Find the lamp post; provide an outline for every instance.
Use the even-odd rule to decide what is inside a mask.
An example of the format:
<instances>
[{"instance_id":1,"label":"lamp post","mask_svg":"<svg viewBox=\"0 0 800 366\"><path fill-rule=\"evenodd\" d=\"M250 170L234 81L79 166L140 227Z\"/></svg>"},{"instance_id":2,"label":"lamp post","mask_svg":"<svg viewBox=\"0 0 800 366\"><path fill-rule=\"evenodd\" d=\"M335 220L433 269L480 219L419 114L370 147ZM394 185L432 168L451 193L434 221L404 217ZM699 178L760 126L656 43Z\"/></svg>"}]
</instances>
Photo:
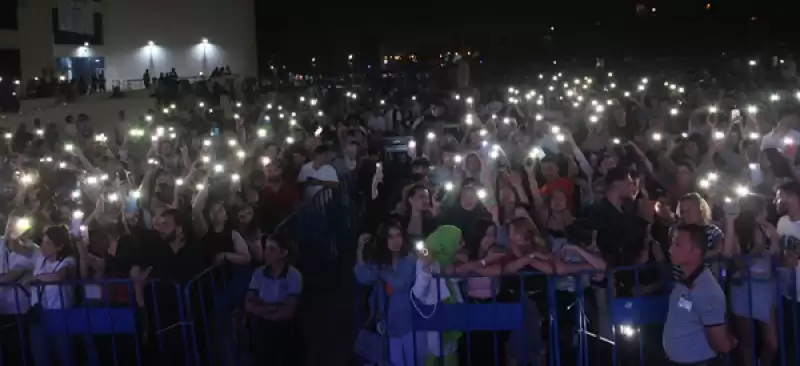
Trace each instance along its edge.
<instances>
[{"instance_id":1,"label":"lamp post","mask_svg":"<svg viewBox=\"0 0 800 366\"><path fill-rule=\"evenodd\" d=\"M206 70L208 69L207 60L207 50L209 42L210 41L206 38L202 38L203 49L202 70L200 74L201 75L203 75Z\"/></svg>"}]
</instances>

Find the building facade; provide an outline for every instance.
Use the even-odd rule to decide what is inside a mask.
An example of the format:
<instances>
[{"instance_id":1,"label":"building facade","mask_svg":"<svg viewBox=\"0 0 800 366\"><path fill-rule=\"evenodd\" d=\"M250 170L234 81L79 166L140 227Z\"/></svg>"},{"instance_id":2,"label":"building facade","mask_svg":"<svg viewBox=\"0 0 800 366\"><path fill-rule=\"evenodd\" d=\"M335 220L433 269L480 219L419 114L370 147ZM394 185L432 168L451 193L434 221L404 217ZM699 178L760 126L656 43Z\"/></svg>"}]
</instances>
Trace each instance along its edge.
<instances>
[{"instance_id":1,"label":"building facade","mask_svg":"<svg viewBox=\"0 0 800 366\"><path fill-rule=\"evenodd\" d=\"M210 73L215 67L229 66L234 74L255 77L257 70L254 0L4 0L0 6L0 13L6 14L0 18L0 58L11 59L0 64L0 78L28 80L43 74L43 70L53 70L69 79L88 78L103 71L109 87L113 80L123 81L141 79L146 69L153 78L174 68L180 77L191 77Z\"/></svg>"}]
</instances>

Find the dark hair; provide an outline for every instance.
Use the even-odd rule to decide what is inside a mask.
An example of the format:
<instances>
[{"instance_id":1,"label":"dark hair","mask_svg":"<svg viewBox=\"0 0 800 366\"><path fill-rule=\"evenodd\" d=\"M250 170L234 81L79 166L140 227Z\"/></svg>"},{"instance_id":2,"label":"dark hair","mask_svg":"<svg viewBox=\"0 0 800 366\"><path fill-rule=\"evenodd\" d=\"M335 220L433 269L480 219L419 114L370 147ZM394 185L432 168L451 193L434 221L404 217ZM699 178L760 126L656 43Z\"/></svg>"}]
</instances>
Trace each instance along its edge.
<instances>
[{"instance_id":1,"label":"dark hair","mask_svg":"<svg viewBox=\"0 0 800 366\"><path fill-rule=\"evenodd\" d=\"M781 191L785 193L788 193L799 198L800 198L800 183L794 181L790 181L784 183L779 186L778 186L777 190Z\"/></svg>"},{"instance_id":2,"label":"dark hair","mask_svg":"<svg viewBox=\"0 0 800 366\"><path fill-rule=\"evenodd\" d=\"M405 229L400 222L395 219L389 219L379 226L374 243L371 257L373 262L380 265L391 265L392 261L392 255L388 247L389 231L394 228L400 231L403 238L403 246L399 252L399 256L406 256L409 250L409 245L405 231Z\"/></svg>"},{"instance_id":3,"label":"dark hair","mask_svg":"<svg viewBox=\"0 0 800 366\"><path fill-rule=\"evenodd\" d=\"M280 249L284 251L286 255L285 256L284 261L287 265L294 263L297 259L297 251L293 241L286 235L281 233L276 233L269 236L262 236L261 241L262 248L266 249L267 241L271 241L276 243Z\"/></svg>"},{"instance_id":4,"label":"dark hair","mask_svg":"<svg viewBox=\"0 0 800 366\"><path fill-rule=\"evenodd\" d=\"M606 187L610 187L615 182L624 180L630 177L631 173L629 168L625 167L617 167L610 169L607 173L605 177L605 183Z\"/></svg>"},{"instance_id":5,"label":"dark hair","mask_svg":"<svg viewBox=\"0 0 800 366\"><path fill-rule=\"evenodd\" d=\"M472 235L468 238L466 238L465 242L468 253L469 258L473 260L477 260L480 256L480 246L483 239L487 231L491 226L496 228L496 224L492 220L485 218L481 218L475 223L474 230L472 230Z\"/></svg>"},{"instance_id":6,"label":"dark hair","mask_svg":"<svg viewBox=\"0 0 800 366\"><path fill-rule=\"evenodd\" d=\"M188 242L191 235L193 231L192 230L191 221L187 219L187 215L186 215L180 210L176 208L168 208L159 215L163 218L170 217L175 221L176 227L180 227L182 229L184 238Z\"/></svg>"},{"instance_id":7,"label":"dark hair","mask_svg":"<svg viewBox=\"0 0 800 366\"><path fill-rule=\"evenodd\" d=\"M317 146L314 150L314 155L324 155L329 153L330 152L330 148L326 145L323 145L325 144Z\"/></svg>"},{"instance_id":8,"label":"dark hair","mask_svg":"<svg viewBox=\"0 0 800 366\"><path fill-rule=\"evenodd\" d=\"M43 235L50 239L57 248L58 252L56 257L60 260L72 255L72 243L68 229L62 225L48 226L43 232Z\"/></svg>"},{"instance_id":9,"label":"dark hair","mask_svg":"<svg viewBox=\"0 0 800 366\"><path fill-rule=\"evenodd\" d=\"M756 217L765 210L766 206L765 200L760 195L748 195L740 200L741 211L734 221L735 229L735 233L738 239L742 254L748 255L754 247L756 230L760 228L756 221Z\"/></svg>"},{"instance_id":10,"label":"dark hair","mask_svg":"<svg viewBox=\"0 0 800 366\"><path fill-rule=\"evenodd\" d=\"M681 224L676 227L675 234L681 231L688 234L692 245L699 249L704 256L707 249L708 245L707 231L705 226L694 224Z\"/></svg>"},{"instance_id":11,"label":"dark hair","mask_svg":"<svg viewBox=\"0 0 800 366\"><path fill-rule=\"evenodd\" d=\"M403 198L403 204L406 214L410 214L411 210L409 199L417 192L421 190L426 190L427 188L422 184L413 184L408 190Z\"/></svg>"}]
</instances>

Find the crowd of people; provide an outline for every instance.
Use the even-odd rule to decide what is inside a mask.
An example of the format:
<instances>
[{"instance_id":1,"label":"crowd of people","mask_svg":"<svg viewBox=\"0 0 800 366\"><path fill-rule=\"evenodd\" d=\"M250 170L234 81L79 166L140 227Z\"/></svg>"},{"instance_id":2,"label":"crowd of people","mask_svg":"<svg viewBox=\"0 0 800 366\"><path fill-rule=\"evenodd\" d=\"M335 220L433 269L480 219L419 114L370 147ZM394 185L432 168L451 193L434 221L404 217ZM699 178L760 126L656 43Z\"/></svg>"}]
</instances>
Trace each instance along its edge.
<instances>
[{"instance_id":1,"label":"crowd of people","mask_svg":"<svg viewBox=\"0 0 800 366\"><path fill-rule=\"evenodd\" d=\"M200 359L222 359L218 348L234 335L195 312L188 315L176 303L203 303L208 295L187 291L176 298L158 285L165 282L184 289L211 270L234 282L243 269L249 282L237 308L246 315L253 346L247 350L249 362L260 365L294 365L301 359L294 322L303 290L303 268L295 263L296 256L314 256L319 247L297 247L281 224L306 202L312 202L321 191L346 190L350 209L366 209L357 243L337 243L341 249L353 248L355 281L363 285L367 321L354 339L359 364L533 365L557 357L561 365L578 363L577 338L591 332L598 362L612 364L608 343L623 350L622 338L636 336L646 341L635 362L704 365L731 353L741 365L795 362L797 332L796 274L800 187L794 167L800 135L800 103L794 63L789 57L774 68L738 63L691 71L629 75L601 68L530 74L515 85L486 83L470 87L467 61L455 60L457 85L446 88L428 83L393 85L386 77L373 84L341 85L323 78L321 84L260 97L205 85L201 93L157 94L156 107L141 117L120 112L118 121L92 122L91 111L57 122L33 121L33 133L24 125L3 135L6 229L0 247L0 310L3 363L68 364L82 358L94 364L162 362L176 365L191 357L187 340L169 327L185 317ZM49 332L40 325L40 312L99 305L136 308L136 336L78 338ZM414 317L429 318L453 304L519 303L525 311L519 329L506 331L450 330L437 333L414 331ZM610 317L612 298L659 297L671 293L665 322L621 327ZM548 319L558 319L555 334Z\"/></svg>"}]
</instances>

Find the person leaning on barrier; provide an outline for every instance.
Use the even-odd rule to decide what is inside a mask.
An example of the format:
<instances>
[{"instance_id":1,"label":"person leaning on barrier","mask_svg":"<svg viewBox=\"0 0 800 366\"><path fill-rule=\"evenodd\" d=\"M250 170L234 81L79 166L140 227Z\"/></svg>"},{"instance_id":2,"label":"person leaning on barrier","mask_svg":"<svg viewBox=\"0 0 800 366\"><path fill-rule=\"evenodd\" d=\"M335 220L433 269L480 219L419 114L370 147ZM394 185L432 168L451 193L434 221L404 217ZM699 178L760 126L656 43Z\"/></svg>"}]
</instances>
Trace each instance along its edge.
<instances>
[{"instance_id":1,"label":"person leaning on barrier","mask_svg":"<svg viewBox=\"0 0 800 366\"><path fill-rule=\"evenodd\" d=\"M710 365L721 354L725 354L736 348L738 342L729 332L726 323L726 301L724 292L709 270L702 263L707 248L706 229L701 225L685 224L677 227L673 233L670 253L673 263L679 266L687 274L673 289L669 298L669 307L663 334L663 346L669 361L676 365Z\"/></svg>"},{"instance_id":2,"label":"person leaning on barrier","mask_svg":"<svg viewBox=\"0 0 800 366\"><path fill-rule=\"evenodd\" d=\"M725 238L721 253L726 257L732 257L732 265L728 267L728 277L732 280L729 292L731 309L735 326L735 333L740 342L738 351L744 365L751 365L756 345L753 341L756 330L753 325L758 324L758 331L761 335L759 360L762 365L771 365L776 356L779 347L776 312L776 286L772 273L772 258L780 252L780 240L775 226L768 222L765 201L760 195L750 195L741 199L741 210L738 203L725 205Z\"/></svg>"}]
</instances>

